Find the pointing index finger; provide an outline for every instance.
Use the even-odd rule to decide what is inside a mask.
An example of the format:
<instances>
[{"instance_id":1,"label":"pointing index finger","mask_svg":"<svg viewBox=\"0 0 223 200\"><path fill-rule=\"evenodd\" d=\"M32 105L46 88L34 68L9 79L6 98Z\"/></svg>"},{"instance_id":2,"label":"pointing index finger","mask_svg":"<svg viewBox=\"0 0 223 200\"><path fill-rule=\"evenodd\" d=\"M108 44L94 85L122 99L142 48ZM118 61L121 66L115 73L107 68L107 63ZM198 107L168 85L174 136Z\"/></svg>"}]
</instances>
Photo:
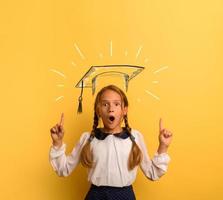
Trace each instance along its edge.
<instances>
[{"instance_id":1,"label":"pointing index finger","mask_svg":"<svg viewBox=\"0 0 223 200\"><path fill-rule=\"evenodd\" d=\"M60 125L63 126L64 124L64 113L61 114Z\"/></svg>"},{"instance_id":2,"label":"pointing index finger","mask_svg":"<svg viewBox=\"0 0 223 200\"><path fill-rule=\"evenodd\" d=\"M163 125L163 123L162 118L160 118L159 123L159 128L161 132L164 128Z\"/></svg>"}]
</instances>

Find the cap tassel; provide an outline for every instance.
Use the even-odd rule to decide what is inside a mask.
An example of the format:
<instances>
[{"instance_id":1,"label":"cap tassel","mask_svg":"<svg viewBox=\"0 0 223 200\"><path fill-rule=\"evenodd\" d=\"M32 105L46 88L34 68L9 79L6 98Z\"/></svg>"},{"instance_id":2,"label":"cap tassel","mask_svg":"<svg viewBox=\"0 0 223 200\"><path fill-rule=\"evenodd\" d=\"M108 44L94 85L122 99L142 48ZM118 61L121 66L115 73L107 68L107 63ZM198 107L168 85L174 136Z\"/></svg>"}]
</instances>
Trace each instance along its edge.
<instances>
[{"instance_id":1,"label":"cap tassel","mask_svg":"<svg viewBox=\"0 0 223 200\"><path fill-rule=\"evenodd\" d=\"M80 96L78 100L79 100L78 110L78 113L82 113L82 98Z\"/></svg>"},{"instance_id":2,"label":"cap tassel","mask_svg":"<svg viewBox=\"0 0 223 200\"><path fill-rule=\"evenodd\" d=\"M83 80L81 83L81 93L78 99L79 103L78 107L78 111L76 112L81 113L82 113L82 103L83 97L82 99L83 91Z\"/></svg>"}]
</instances>

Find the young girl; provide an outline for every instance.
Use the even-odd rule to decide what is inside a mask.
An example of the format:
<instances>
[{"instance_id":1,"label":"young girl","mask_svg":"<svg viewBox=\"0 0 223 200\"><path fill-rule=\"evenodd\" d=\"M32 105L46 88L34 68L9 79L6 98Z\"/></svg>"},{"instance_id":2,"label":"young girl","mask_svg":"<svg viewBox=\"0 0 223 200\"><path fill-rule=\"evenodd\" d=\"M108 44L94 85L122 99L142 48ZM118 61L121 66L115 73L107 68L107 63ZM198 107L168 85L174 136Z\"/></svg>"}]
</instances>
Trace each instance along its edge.
<instances>
[{"instance_id":1,"label":"young girl","mask_svg":"<svg viewBox=\"0 0 223 200\"><path fill-rule=\"evenodd\" d=\"M142 134L138 131L130 128L127 115L128 109L128 101L124 91L113 85L109 85L109 86L102 88L97 95L94 106L94 120L93 127L91 132L85 132L82 134L78 143L73 149L70 155L65 155L65 150L66 146L63 142L64 131L63 127L64 121L64 116L62 113L60 123L51 128L51 135L53 143L50 149L50 162L53 168L59 176L66 176L70 175L80 161L83 166L89 168L88 175L88 181L92 184L84 200L136 200L132 185L136 177L138 165L149 180L157 180L167 171L167 167L170 159L167 153L166 153L172 138L172 133L163 127L161 118L160 120L159 129L159 147L152 160L149 158ZM102 128L97 128L100 117L102 119L104 127ZM121 126L123 119L126 127Z\"/></svg>"}]
</instances>

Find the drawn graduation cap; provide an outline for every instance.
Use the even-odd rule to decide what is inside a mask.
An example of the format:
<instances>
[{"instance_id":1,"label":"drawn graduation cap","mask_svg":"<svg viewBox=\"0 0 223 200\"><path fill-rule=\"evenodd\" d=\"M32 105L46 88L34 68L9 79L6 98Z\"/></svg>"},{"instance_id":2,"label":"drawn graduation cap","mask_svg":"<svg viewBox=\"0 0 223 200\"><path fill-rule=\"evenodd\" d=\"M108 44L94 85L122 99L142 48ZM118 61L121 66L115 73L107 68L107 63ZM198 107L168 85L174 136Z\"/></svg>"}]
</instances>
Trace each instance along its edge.
<instances>
[{"instance_id":1,"label":"drawn graduation cap","mask_svg":"<svg viewBox=\"0 0 223 200\"><path fill-rule=\"evenodd\" d=\"M76 85L75 87L77 88L81 88L81 93L78 99L79 103L78 108L78 113L82 113L82 109L83 91L84 88L92 88L92 94L93 96L95 92L97 79L100 77L111 76L118 76L122 78L123 78L126 92L127 92L128 88L129 81L139 74L139 73L145 68L141 66L127 65L106 65L102 66L91 66L90 68L84 75Z\"/></svg>"}]
</instances>

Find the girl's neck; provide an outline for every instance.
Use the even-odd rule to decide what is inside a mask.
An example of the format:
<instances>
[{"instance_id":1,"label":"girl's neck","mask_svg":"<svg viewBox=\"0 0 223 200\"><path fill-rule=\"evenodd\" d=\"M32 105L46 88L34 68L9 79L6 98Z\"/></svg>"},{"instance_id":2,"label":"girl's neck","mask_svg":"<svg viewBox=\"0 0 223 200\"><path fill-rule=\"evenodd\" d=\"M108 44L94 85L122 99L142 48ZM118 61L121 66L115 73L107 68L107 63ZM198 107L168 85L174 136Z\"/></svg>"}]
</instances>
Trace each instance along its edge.
<instances>
[{"instance_id":1,"label":"girl's neck","mask_svg":"<svg viewBox=\"0 0 223 200\"><path fill-rule=\"evenodd\" d=\"M119 133L123 131L122 127L117 127L114 129L109 129L105 127L103 127L102 130L103 132L113 134Z\"/></svg>"}]
</instances>

